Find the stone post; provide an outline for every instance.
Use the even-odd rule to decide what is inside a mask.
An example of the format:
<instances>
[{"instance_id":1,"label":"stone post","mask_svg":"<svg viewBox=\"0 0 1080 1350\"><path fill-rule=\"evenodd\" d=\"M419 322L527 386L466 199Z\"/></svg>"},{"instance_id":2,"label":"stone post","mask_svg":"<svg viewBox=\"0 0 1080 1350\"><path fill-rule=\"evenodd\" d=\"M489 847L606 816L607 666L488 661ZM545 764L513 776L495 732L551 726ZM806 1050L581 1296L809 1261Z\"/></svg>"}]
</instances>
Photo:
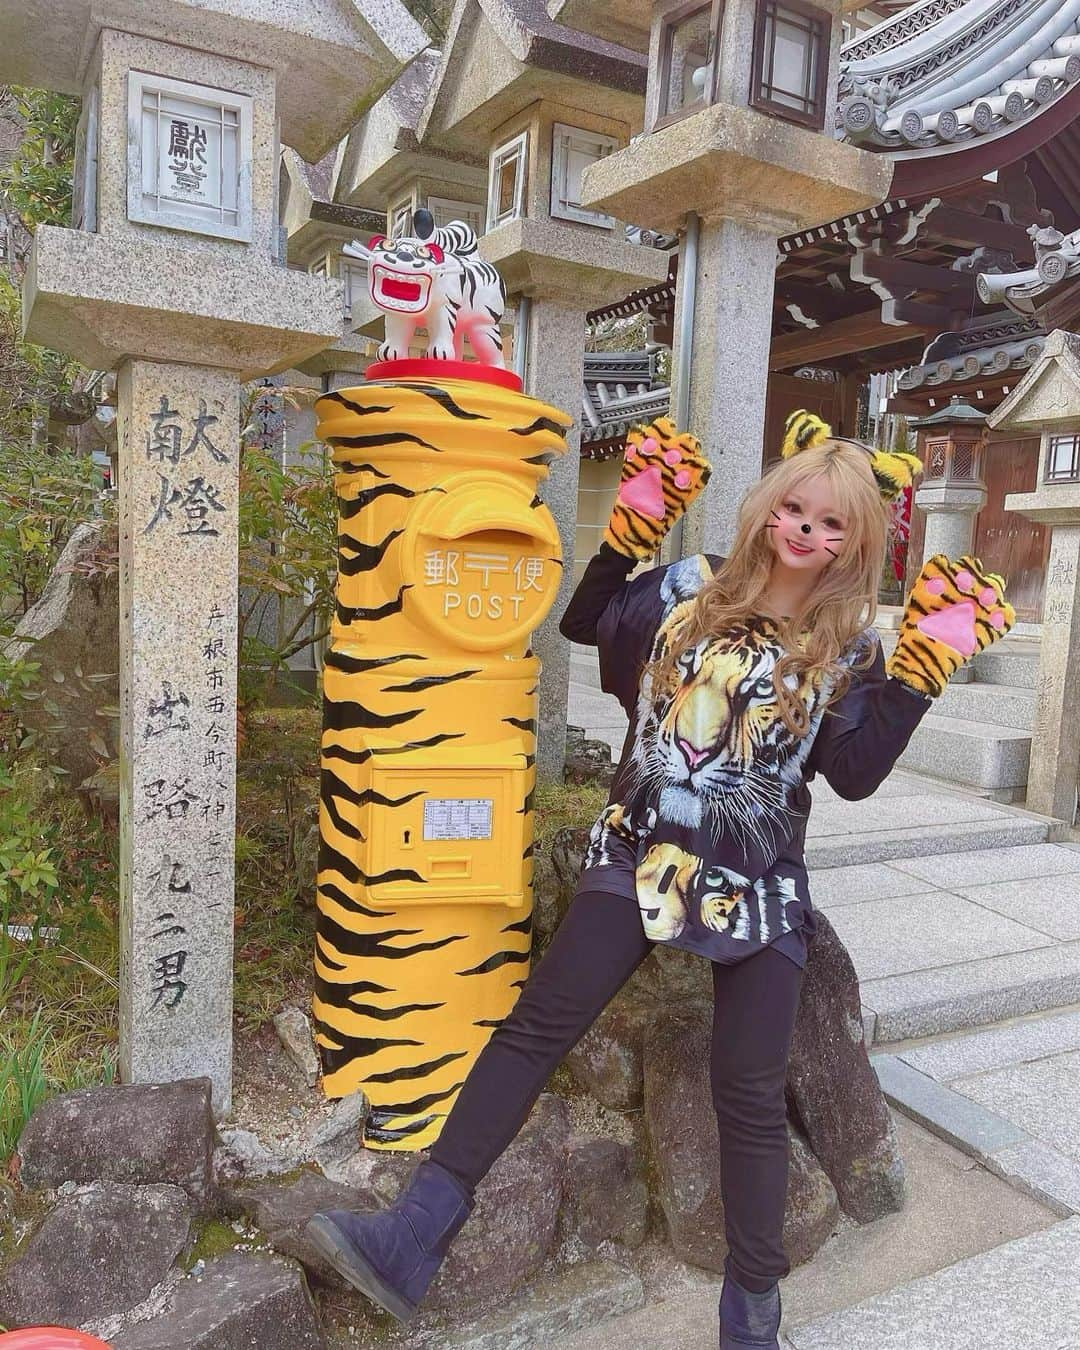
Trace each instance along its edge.
<instances>
[{"instance_id":1,"label":"stone post","mask_svg":"<svg viewBox=\"0 0 1080 1350\"><path fill-rule=\"evenodd\" d=\"M1027 801L1029 809L1073 825L1075 819L1080 771L1080 336L1058 330L1050 334L1039 358L1005 400L987 417L990 428L1017 435L1041 434L1039 485L1034 492L1006 496L1005 508L1051 528L1051 547L1045 582Z\"/></svg>"},{"instance_id":2,"label":"stone post","mask_svg":"<svg viewBox=\"0 0 1080 1350\"><path fill-rule=\"evenodd\" d=\"M965 486L932 484L918 489L912 503L927 515L922 562L940 552L953 559L969 551L972 546L975 518L987 500L987 489L982 483Z\"/></svg>"},{"instance_id":3,"label":"stone post","mask_svg":"<svg viewBox=\"0 0 1080 1350\"><path fill-rule=\"evenodd\" d=\"M158 1082L205 1073L224 1105L231 1076L232 953L236 754L238 442L239 386L231 374L204 367L127 360L119 372L121 616L121 908L120 1071L124 1082Z\"/></svg>"},{"instance_id":4,"label":"stone post","mask_svg":"<svg viewBox=\"0 0 1080 1350\"><path fill-rule=\"evenodd\" d=\"M687 514L683 538L683 555L699 552L726 553L733 539L738 506L746 490L761 476L767 381L755 374L768 368L772 323L772 291L778 235L782 229L764 217L753 220L724 219L701 222L691 352L673 349L672 368L690 364L689 426L700 438L722 488L707 490ZM680 278L676 299L675 333L680 332L680 315L689 289Z\"/></svg>"},{"instance_id":5,"label":"stone post","mask_svg":"<svg viewBox=\"0 0 1080 1350\"><path fill-rule=\"evenodd\" d=\"M579 468L580 427L577 420L566 436L567 452L552 464L550 476L543 486L543 496L558 525L564 566L559 590L550 613L533 636L532 648L542 665L539 705L537 760L539 776L561 780L566 748L566 727L570 669L570 646L557 627L573 590ZM580 407L585 347L585 312L578 306L552 300L533 300L529 322L527 368L523 382L526 392L559 408L576 410Z\"/></svg>"},{"instance_id":6,"label":"stone post","mask_svg":"<svg viewBox=\"0 0 1080 1350\"><path fill-rule=\"evenodd\" d=\"M909 424L918 434L920 454L926 468L913 499L913 506L927 514L922 562L939 553L955 558L969 551L973 543L975 519L987 500L986 484L981 480L981 453L987 435L985 414L956 395L945 406ZM909 567L909 581L916 572Z\"/></svg>"}]
</instances>

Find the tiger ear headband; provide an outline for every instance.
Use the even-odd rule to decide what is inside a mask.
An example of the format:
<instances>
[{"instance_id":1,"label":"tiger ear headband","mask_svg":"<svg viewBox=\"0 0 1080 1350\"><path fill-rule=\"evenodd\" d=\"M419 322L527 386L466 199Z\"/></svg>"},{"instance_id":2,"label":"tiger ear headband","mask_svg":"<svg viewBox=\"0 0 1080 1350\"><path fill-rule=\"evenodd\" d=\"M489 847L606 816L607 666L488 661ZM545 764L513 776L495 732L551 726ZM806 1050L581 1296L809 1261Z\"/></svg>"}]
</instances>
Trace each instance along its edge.
<instances>
[{"instance_id":1,"label":"tiger ear headband","mask_svg":"<svg viewBox=\"0 0 1080 1350\"><path fill-rule=\"evenodd\" d=\"M909 453L874 450L851 438L835 437L827 423L815 414L801 408L791 413L785 423L785 432L781 450L782 458L787 459L804 450L813 448L829 440L835 440L856 446L869 455L871 468L883 499L887 502L893 501L914 482L914 477L924 471L919 457Z\"/></svg>"}]
</instances>

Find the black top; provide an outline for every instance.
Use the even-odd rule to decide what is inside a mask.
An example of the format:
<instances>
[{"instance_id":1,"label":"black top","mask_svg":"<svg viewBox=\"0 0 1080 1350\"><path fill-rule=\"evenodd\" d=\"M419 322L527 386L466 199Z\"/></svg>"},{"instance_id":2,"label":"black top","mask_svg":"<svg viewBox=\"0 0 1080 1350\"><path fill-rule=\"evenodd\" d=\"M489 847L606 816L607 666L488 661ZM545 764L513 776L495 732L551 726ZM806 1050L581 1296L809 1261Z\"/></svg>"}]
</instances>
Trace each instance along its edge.
<instances>
[{"instance_id":1,"label":"black top","mask_svg":"<svg viewBox=\"0 0 1080 1350\"><path fill-rule=\"evenodd\" d=\"M702 641L679 658L677 688L654 704L642 666L661 653L690 608L693 598L722 561L710 555L690 557L626 580L635 562L604 544L591 560L559 626L570 640L598 647L602 689L617 697L631 720L607 806L592 828L580 886L637 898L646 936L730 965L771 944L803 966L807 940L816 930L804 859L806 824L811 802L807 784L819 771L843 798L858 799L872 794L888 774L932 702L886 675L880 641L874 629L864 630L841 659L853 668L851 684L841 698L825 709L831 684L804 677L796 688L810 715L809 732L799 738L781 720L771 675L783 652L775 620L761 615ZM871 649L871 664L855 669Z\"/></svg>"}]
</instances>

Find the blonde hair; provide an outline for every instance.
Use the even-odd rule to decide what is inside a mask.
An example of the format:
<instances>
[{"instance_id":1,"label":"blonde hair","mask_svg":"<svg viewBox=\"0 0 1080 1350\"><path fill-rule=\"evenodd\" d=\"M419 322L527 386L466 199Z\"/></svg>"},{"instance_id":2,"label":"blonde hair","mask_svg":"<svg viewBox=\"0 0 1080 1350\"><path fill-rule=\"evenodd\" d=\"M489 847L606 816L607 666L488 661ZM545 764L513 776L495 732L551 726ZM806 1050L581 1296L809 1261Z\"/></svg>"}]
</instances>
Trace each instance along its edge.
<instances>
[{"instance_id":1,"label":"blonde hair","mask_svg":"<svg viewBox=\"0 0 1080 1350\"><path fill-rule=\"evenodd\" d=\"M676 678L676 659L689 648L760 613L775 557L767 529L773 510L804 482L823 479L831 490L837 510L847 521L843 547L822 573L806 610L797 623L778 619L779 641L787 651L774 668L773 681L782 721L794 735L804 735L809 728L809 713L797 691L805 679L831 681L829 703L840 697L850 683L850 670L839 661L861 631L875 620L879 584L888 538L889 518L872 471L869 449L851 441L830 439L775 464L745 495L738 510L735 539L725 563L704 585L677 626L665 651L646 667L655 696L670 690ZM864 667L872 658L872 649L861 662Z\"/></svg>"}]
</instances>

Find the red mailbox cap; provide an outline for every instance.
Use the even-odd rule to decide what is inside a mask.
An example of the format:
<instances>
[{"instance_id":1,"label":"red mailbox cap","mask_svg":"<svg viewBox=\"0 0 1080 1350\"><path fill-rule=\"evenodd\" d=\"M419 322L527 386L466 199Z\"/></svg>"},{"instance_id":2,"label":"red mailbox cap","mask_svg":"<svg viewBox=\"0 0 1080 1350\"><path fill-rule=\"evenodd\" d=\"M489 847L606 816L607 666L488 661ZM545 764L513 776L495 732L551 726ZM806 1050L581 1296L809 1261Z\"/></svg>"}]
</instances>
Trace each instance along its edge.
<instances>
[{"instance_id":1,"label":"red mailbox cap","mask_svg":"<svg viewBox=\"0 0 1080 1350\"><path fill-rule=\"evenodd\" d=\"M0 1350L110 1350L108 1343L77 1331L60 1327L38 1327L0 1334Z\"/></svg>"}]
</instances>

